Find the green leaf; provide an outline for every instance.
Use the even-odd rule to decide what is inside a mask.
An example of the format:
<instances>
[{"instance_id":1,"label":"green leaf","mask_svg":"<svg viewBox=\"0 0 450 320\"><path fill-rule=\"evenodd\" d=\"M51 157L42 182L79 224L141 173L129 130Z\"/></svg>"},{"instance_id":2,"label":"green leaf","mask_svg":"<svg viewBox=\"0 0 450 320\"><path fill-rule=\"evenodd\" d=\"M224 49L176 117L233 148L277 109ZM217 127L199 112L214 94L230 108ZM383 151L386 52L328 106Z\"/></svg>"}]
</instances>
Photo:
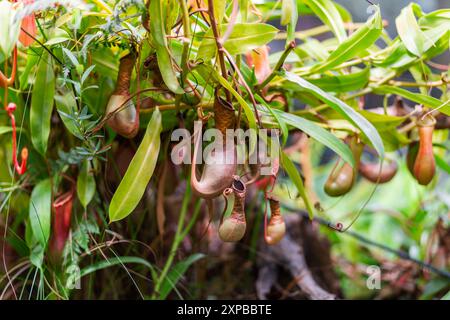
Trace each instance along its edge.
<instances>
[{"instance_id":1,"label":"green leaf","mask_svg":"<svg viewBox=\"0 0 450 320\"><path fill-rule=\"evenodd\" d=\"M80 271L80 278L81 278L87 275L95 272L101 270L114 266L118 265L122 265L131 263L136 264L140 264L147 267L151 270L153 270L153 266L146 260L139 257L127 256L118 257L108 258L108 260L99 261L84 268Z\"/></svg>"},{"instance_id":2,"label":"green leaf","mask_svg":"<svg viewBox=\"0 0 450 320\"><path fill-rule=\"evenodd\" d=\"M445 102L445 103L431 96L425 95L418 93L414 93L405 89L397 87L391 86L381 86L373 89L374 94L394 94L400 96L417 103L422 104L433 109L438 109L438 111L449 116L450 116L450 101Z\"/></svg>"},{"instance_id":3,"label":"green leaf","mask_svg":"<svg viewBox=\"0 0 450 320\"><path fill-rule=\"evenodd\" d=\"M327 60L313 67L312 72L316 72L329 70L352 58L353 58L370 47L380 36L382 32L382 21L379 8L377 7L375 14L369 19L365 25L361 27L337 47L330 55Z\"/></svg>"},{"instance_id":4,"label":"green leaf","mask_svg":"<svg viewBox=\"0 0 450 320\"><path fill-rule=\"evenodd\" d=\"M12 127L2 126L0 128L0 135L2 135L6 133L12 132Z\"/></svg>"},{"instance_id":5,"label":"green leaf","mask_svg":"<svg viewBox=\"0 0 450 320\"><path fill-rule=\"evenodd\" d=\"M7 133L11 133L12 131L12 127L10 126L0 126L0 135L6 134ZM26 131L22 128L18 127L16 130L16 132L20 132L20 131L24 133L26 133Z\"/></svg>"},{"instance_id":6,"label":"green leaf","mask_svg":"<svg viewBox=\"0 0 450 320\"><path fill-rule=\"evenodd\" d=\"M306 208L308 212L310 219L313 219L314 215L314 211L308 196L304 187L302 179L297 169L294 164L288 156L287 156L282 150L280 154L281 158L281 164L284 169L296 187L300 195L304 202Z\"/></svg>"},{"instance_id":7,"label":"green leaf","mask_svg":"<svg viewBox=\"0 0 450 320\"><path fill-rule=\"evenodd\" d=\"M315 85L319 87L324 91L333 92L339 93L352 91L357 90L363 88L368 84L369 80L370 72L370 68L366 68L362 70L348 74L338 75L324 75L320 78L306 78L306 80Z\"/></svg>"},{"instance_id":8,"label":"green leaf","mask_svg":"<svg viewBox=\"0 0 450 320\"><path fill-rule=\"evenodd\" d=\"M299 129L306 133L309 136L314 139L323 144L338 154L343 160L347 162L353 167L355 163L353 155L349 147L334 135L328 131L311 121L301 117L288 113L278 110L273 109L273 112L279 114L280 118L284 120L287 124Z\"/></svg>"},{"instance_id":9,"label":"green leaf","mask_svg":"<svg viewBox=\"0 0 450 320\"><path fill-rule=\"evenodd\" d=\"M281 11L282 9L280 23L284 26L290 23L294 4L292 0L282 0L282 4Z\"/></svg>"},{"instance_id":10,"label":"green leaf","mask_svg":"<svg viewBox=\"0 0 450 320\"><path fill-rule=\"evenodd\" d=\"M16 5L11 2L7 1L1 1L0 4L0 50L3 56L8 57L16 44L17 43L20 31L20 19L16 19L16 14L17 10L13 7Z\"/></svg>"},{"instance_id":11,"label":"green leaf","mask_svg":"<svg viewBox=\"0 0 450 320\"><path fill-rule=\"evenodd\" d=\"M417 4L412 3L404 8L402 10L400 14L396 19L396 25L398 34L408 51L419 57L423 54L424 50L424 44L425 40L424 35L419 26L417 22L416 18L414 14L413 5L417 6Z\"/></svg>"},{"instance_id":12,"label":"green leaf","mask_svg":"<svg viewBox=\"0 0 450 320\"><path fill-rule=\"evenodd\" d=\"M384 149L381 137L380 136L372 124L359 113L355 110L339 99L300 77L290 72L285 72L285 78L289 81L297 85L302 89L321 100L361 130L370 141L380 157L384 157Z\"/></svg>"},{"instance_id":13,"label":"green leaf","mask_svg":"<svg viewBox=\"0 0 450 320\"><path fill-rule=\"evenodd\" d=\"M419 25L423 28L430 28L430 29L438 27L442 25L443 24L450 24L450 9L441 9L429 13L424 15L419 18Z\"/></svg>"},{"instance_id":14,"label":"green leaf","mask_svg":"<svg viewBox=\"0 0 450 320\"><path fill-rule=\"evenodd\" d=\"M51 187L51 183L50 179L46 179L39 182L33 189L30 200L29 211L29 217L32 233L35 239L45 248L49 238L50 233L51 219L51 198L52 192Z\"/></svg>"},{"instance_id":15,"label":"green leaf","mask_svg":"<svg viewBox=\"0 0 450 320\"><path fill-rule=\"evenodd\" d=\"M261 103L271 114L276 120L278 123L282 134L283 144L284 145L286 144L288 137L289 133L286 122L282 119L262 97L256 94L255 93L255 98L257 102Z\"/></svg>"},{"instance_id":16,"label":"green leaf","mask_svg":"<svg viewBox=\"0 0 450 320\"><path fill-rule=\"evenodd\" d=\"M371 110L359 110L358 112L361 114L374 125L377 130L380 131L387 130L395 128L405 121L407 117L401 117L382 114L375 113L370 111Z\"/></svg>"},{"instance_id":17,"label":"green leaf","mask_svg":"<svg viewBox=\"0 0 450 320\"><path fill-rule=\"evenodd\" d=\"M336 6L333 1L327 0L304 0L305 4L320 18L322 22L328 26L335 35L340 43L344 41L347 37L346 31L344 25L341 14Z\"/></svg>"},{"instance_id":18,"label":"green leaf","mask_svg":"<svg viewBox=\"0 0 450 320\"><path fill-rule=\"evenodd\" d=\"M78 60L72 52L66 48L62 48L62 49L64 53L69 59L73 66L76 67L80 64L78 61Z\"/></svg>"},{"instance_id":19,"label":"green leaf","mask_svg":"<svg viewBox=\"0 0 450 320\"><path fill-rule=\"evenodd\" d=\"M90 161L86 160L82 164L78 177L77 182L77 194L80 201L84 208L86 208L93 198L95 194L96 189L96 185L94 177L91 171L91 166Z\"/></svg>"},{"instance_id":20,"label":"green leaf","mask_svg":"<svg viewBox=\"0 0 450 320\"><path fill-rule=\"evenodd\" d=\"M450 291L449 291L440 299L443 300L450 300Z\"/></svg>"},{"instance_id":21,"label":"green leaf","mask_svg":"<svg viewBox=\"0 0 450 320\"><path fill-rule=\"evenodd\" d=\"M314 38L307 38L305 42L298 46L294 50L295 52L302 60L310 58L314 59L318 61L323 61L327 59L329 55L328 51L325 45L321 42Z\"/></svg>"},{"instance_id":22,"label":"green leaf","mask_svg":"<svg viewBox=\"0 0 450 320\"><path fill-rule=\"evenodd\" d=\"M161 285L161 288L159 294L159 299L164 300L176 286L176 285L181 278L191 265L197 261L205 257L205 255L201 253L197 253L190 256L186 259L177 263L171 270L164 279Z\"/></svg>"},{"instance_id":23,"label":"green leaf","mask_svg":"<svg viewBox=\"0 0 450 320\"><path fill-rule=\"evenodd\" d=\"M447 163L444 159L439 156L435 154L434 156L435 156L436 163L439 168L444 171L448 174L450 174L450 164Z\"/></svg>"},{"instance_id":24,"label":"green leaf","mask_svg":"<svg viewBox=\"0 0 450 320\"><path fill-rule=\"evenodd\" d=\"M260 23L236 23L229 37L224 43L224 47L230 55L242 54L262 46L273 40L278 31L278 29L268 24ZM197 55L197 59L209 60L214 57L217 51L217 46L211 28L206 33L199 47ZM226 32L228 25L225 24L220 27L220 34L222 35Z\"/></svg>"},{"instance_id":25,"label":"green leaf","mask_svg":"<svg viewBox=\"0 0 450 320\"><path fill-rule=\"evenodd\" d=\"M375 63L380 66L394 68L402 68L421 60L421 61L428 60L440 54L449 48L450 28L450 20L447 15L443 12L436 11L421 17L419 21L419 25L422 31L424 38L422 54L421 58L409 52L404 43L397 38L390 46L390 49L382 61Z\"/></svg>"},{"instance_id":26,"label":"green leaf","mask_svg":"<svg viewBox=\"0 0 450 320\"><path fill-rule=\"evenodd\" d=\"M45 156L50 132L51 118L53 107L53 102L55 91L55 77L53 69L51 56L45 52L42 56L38 66L35 83L33 87L32 96L30 116L30 122L31 140L36 150L43 156Z\"/></svg>"},{"instance_id":27,"label":"green leaf","mask_svg":"<svg viewBox=\"0 0 450 320\"><path fill-rule=\"evenodd\" d=\"M62 43L63 42L71 40L71 38L67 37L55 37L45 42L46 47L47 46L50 46Z\"/></svg>"},{"instance_id":28,"label":"green leaf","mask_svg":"<svg viewBox=\"0 0 450 320\"><path fill-rule=\"evenodd\" d=\"M227 2L226 0L213 0L214 11L214 15L217 23L219 26L223 20L225 14ZM207 2L206 0L205 3Z\"/></svg>"},{"instance_id":29,"label":"green leaf","mask_svg":"<svg viewBox=\"0 0 450 320\"><path fill-rule=\"evenodd\" d=\"M177 78L175 72L170 52L165 26L164 27L165 19L163 19L166 1L160 0L152 0L149 5L149 9L151 13L150 26L151 33L154 45L156 49L157 61L164 82L171 91L178 94L183 94L184 90L181 88Z\"/></svg>"},{"instance_id":30,"label":"green leaf","mask_svg":"<svg viewBox=\"0 0 450 320\"><path fill-rule=\"evenodd\" d=\"M295 33L296 27L298 20L298 16L297 1L295 0L283 0L282 5L281 25L288 25L287 30L288 35L286 41L288 43L291 41L295 40Z\"/></svg>"},{"instance_id":31,"label":"green leaf","mask_svg":"<svg viewBox=\"0 0 450 320\"><path fill-rule=\"evenodd\" d=\"M143 139L130 163L128 168L113 197L109 209L109 216L111 222L120 220L126 217L135 209L143 195L147 185L152 175L156 165L160 148L160 134L162 130L161 119L161 114L158 108L156 108L148 125Z\"/></svg>"},{"instance_id":32,"label":"green leaf","mask_svg":"<svg viewBox=\"0 0 450 320\"><path fill-rule=\"evenodd\" d=\"M80 139L83 139L83 136L80 134L79 129L74 119L67 117L67 115L73 115L76 109L76 101L74 95L72 91L67 90L65 93L60 94L56 94L54 98L57 110L60 115L62 121L69 132L73 135Z\"/></svg>"},{"instance_id":33,"label":"green leaf","mask_svg":"<svg viewBox=\"0 0 450 320\"><path fill-rule=\"evenodd\" d=\"M30 73L33 68L38 64L40 57L41 59L42 50L41 50L34 48L30 49L30 47L27 51L27 59L25 68L21 71L19 79L20 85L20 90L25 91L25 90L29 84Z\"/></svg>"}]
</instances>

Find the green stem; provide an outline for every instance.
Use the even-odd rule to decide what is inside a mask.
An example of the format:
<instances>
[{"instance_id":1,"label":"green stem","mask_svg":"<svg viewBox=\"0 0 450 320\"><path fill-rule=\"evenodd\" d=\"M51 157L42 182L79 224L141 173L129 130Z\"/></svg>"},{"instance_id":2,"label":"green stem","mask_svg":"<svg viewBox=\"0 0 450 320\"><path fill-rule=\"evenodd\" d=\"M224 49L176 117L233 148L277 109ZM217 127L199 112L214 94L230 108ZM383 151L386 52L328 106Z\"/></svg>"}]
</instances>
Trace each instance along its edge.
<instances>
[{"instance_id":1,"label":"green stem","mask_svg":"<svg viewBox=\"0 0 450 320\"><path fill-rule=\"evenodd\" d=\"M287 58L289 54L295 47L295 41L291 41L286 47L284 51L270 75L261 83L255 89L259 90L263 89L266 85L270 83L270 82L277 74L281 69L283 67L284 63Z\"/></svg>"},{"instance_id":2,"label":"green stem","mask_svg":"<svg viewBox=\"0 0 450 320\"><path fill-rule=\"evenodd\" d=\"M194 212L188 224L184 230L183 229L185 217L190 203L191 197L191 188L188 182L186 191L183 199L182 206L180 214L178 221L177 228L171 248L169 254L168 258L164 266L160 275L155 283L155 288L151 299L156 299L159 293L161 286L169 271L171 267L177 251L180 244L192 228L197 219L200 212L201 204L200 200L197 201Z\"/></svg>"},{"instance_id":3,"label":"green stem","mask_svg":"<svg viewBox=\"0 0 450 320\"><path fill-rule=\"evenodd\" d=\"M189 52L190 42L191 34L190 25L189 14L186 2L185 0L179 0L182 11L182 17L184 38L182 55L181 60L182 71L181 78L182 76L182 81L183 87L188 72L188 68Z\"/></svg>"}]
</instances>

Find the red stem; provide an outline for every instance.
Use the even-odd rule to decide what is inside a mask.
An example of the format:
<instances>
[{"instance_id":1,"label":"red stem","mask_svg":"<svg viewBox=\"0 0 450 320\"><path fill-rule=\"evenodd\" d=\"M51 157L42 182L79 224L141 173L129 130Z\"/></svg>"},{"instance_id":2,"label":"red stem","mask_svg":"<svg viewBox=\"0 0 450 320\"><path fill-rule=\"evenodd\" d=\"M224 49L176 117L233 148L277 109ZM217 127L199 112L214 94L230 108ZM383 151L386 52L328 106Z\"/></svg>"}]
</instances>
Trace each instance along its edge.
<instances>
[{"instance_id":1,"label":"red stem","mask_svg":"<svg viewBox=\"0 0 450 320\"><path fill-rule=\"evenodd\" d=\"M9 103L7 109L8 115L11 119L12 133L13 162L16 172L20 175L24 174L26 171L26 167L28 155L28 150L26 147L22 149L21 154L22 162L20 165L17 158L17 151L16 124L14 114L13 114L17 106L13 103Z\"/></svg>"},{"instance_id":2,"label":"red stem","mask_svg":"<svg viewBox=\"0 0 450 320\"><path fill-rule=\"evenodd\" d=\"M16 73L17 61L17 47L15 47L13 51L13 65L10 77L8 79L0 70L0 85L5 87L5 88L12 85L14 82ZM7 60L5 60L5 71L6 73Z\"/></svg>"}]
</instances>

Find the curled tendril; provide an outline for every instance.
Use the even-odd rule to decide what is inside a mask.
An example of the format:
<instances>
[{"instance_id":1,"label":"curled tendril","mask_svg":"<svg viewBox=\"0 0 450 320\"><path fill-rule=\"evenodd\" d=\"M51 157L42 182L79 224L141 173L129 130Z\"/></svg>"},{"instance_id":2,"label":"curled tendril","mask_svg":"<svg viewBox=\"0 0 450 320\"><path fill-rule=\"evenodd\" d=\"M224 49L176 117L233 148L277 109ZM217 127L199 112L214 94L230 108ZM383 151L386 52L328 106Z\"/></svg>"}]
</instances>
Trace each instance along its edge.
<instances>
[{"instance_id":1,"label":"curled tendril","mask_svg":"<svg viewBox=\"0 0 450 320\"><path fill-rule=\"evenodd\" d=\"M16 105L13 103L9 103L7 107L7 113L11 120L12 131L13 159L13 163L16 171L19 175L23 175L26 171L26 167L28 155L28 150L26 147L22 149L21 154L22 162L19 164L17 157L17 152L16 129L16 124L14 114L13 114L16 109Z\"/></svg>"}]
</instances>

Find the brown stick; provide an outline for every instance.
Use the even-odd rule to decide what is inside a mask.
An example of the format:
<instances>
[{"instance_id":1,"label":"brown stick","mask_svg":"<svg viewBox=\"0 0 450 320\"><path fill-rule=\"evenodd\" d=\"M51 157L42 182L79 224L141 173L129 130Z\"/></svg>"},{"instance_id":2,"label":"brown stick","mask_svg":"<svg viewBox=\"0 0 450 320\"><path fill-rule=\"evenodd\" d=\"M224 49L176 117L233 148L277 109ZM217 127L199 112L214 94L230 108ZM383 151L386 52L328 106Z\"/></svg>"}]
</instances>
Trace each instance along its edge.
<instances>
[{"instance_id":1,"label":"brown stick","mask_svg":"<svg viewBox=\"0 0 450 320\"><path fill-rule=\"evenodd\" d=\"M313 277L311 272L307 266L304 254L304 249L288 232L284 238L277 244L266 248L271 257L281 265L285 266L295 278L295 280L300 289L308 295L313 300L335 300L335 295L328 292L319 286ZM292 215L286 215L286 223L289 232L289 226L298 224L299 217Z\"/></svg>"}]
</instances>

